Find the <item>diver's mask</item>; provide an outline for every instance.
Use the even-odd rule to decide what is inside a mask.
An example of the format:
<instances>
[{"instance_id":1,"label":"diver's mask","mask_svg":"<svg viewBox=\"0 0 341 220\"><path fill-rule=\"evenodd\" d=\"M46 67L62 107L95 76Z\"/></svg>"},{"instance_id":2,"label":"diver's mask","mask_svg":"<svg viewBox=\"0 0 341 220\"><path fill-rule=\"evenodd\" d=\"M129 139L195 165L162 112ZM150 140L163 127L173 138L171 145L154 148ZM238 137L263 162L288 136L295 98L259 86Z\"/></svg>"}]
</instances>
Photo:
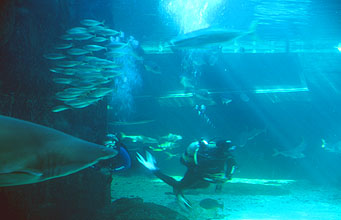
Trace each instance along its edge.
<instances>
[{"instance_id":1,"label":"diver's mask","mask_svg":"<svg viewBox=\"0 0 341 220\"><path fill-rule=\"evenodd\" d=\"M104 143L104 144L106 147L115 149L116 148L116 144L120 141L119 140L115 134L107 134L106 136L107 140Z\"/></svg>"},{"instance_id":2,"label":"diver's mask","mask_svg":"<svg viewBox=\"0 0 341 220\"><path fill-rule=\"evenodd\" d=\"M209 144L209 142L202 138L199 142L199 147L207 147Z\"/></svg>"}]
</instances>

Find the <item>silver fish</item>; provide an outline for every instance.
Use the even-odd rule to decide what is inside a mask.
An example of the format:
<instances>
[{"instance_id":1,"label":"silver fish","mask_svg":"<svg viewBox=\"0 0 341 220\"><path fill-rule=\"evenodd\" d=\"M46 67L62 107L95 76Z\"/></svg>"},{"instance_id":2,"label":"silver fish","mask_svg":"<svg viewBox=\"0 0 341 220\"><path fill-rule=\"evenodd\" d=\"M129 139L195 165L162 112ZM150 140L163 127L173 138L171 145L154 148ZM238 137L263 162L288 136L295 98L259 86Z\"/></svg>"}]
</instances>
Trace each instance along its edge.
<instances>
[{"instance_id":1,"label":"silver fish","mask_svg":"<svg viewBox=\"0 0 341 220\"><path fill-rule=\"evenodd\" d=\"M80 41L84 40L88 40L94 37L94 35L87 33L80 33L82 34L77 34L72 36L73 40L80 40Z\"/></svg>"},{"instance_id":2,"label":"silver fish","mask_svg":"<svg viewBox=\"0 0 341 220\"><path fill-rule=\"evenodd\" d=\"M56 97L56 99L64 102L68 101L75 100L80 97L63 98L64 97Z\"/></svg>"},{"instance_id":3,"label":"silver fish","mask_svg":"<svg viewBox=\"0 0 341 220\"><path fill-rule=\"evenodd\" d=\"M114 50L118 50L125 47L129 45L129 43L115 42L113 42L109 44L108 47Z\"/></svg>"},{"instance_id":4,"label":"silver fish","mask_svg":"<svg viewBox=\"0 0 341 220\"><path fill-rule=\"evenodd\" d=\"M66 98L66 99L70 98L74 98L79 96L80 95L76 93L76 94L68 92L69 91L64 91L56 93L56 96L60 98Z\"/></svg>"},{"instance_id":5,"label":"silver fish","mask_svg":"<svg viewBox=\"0 0 341 220\"><path fill-rule=\"evenodd\" d=\"M109 79L111 79L118 76L122 75L123 73L119 71L115 72L102 72L103 76Z\"/></svg>"},{"instance_id":6,"label":"silver fish","mask_svg":"<svg viewBox=\"0 0 341 220\"><path fill-rule=\"evenodd\" d=\"M67 68L69 69L65 69L62 73L61 71L61 74L70 76L75 75L75 74L77 71L78 70Z\"/></svg>"},{"instance_id":7,"label":"silver fish","mask_svg":"<svg viewBox=\"0 0 341 220\"><path fill-rule=\"evenodd\" d=\"M69 175L91 166L101 160L111 158L118 154L116 150L82 140L59 131L43 126L29 122L5 116L0 116L0 187L18 185L31 184Z\"/></svg>"},{"instance_id":8,"label":"silver fish","mask_svg":"<svg viewBox=\"0 0 341 220\"><path fill-rule=\"evenodd\" d=\"M74 100L70 100L72 101L66 101L65 104L66 104L73 107L74 108L84 108L89 106L90 104L91 106L91 103L82 101Z\"/></svg>"},{"instance_id":9,"label":"silver fish","mask_svg":"<svg viewBox=\"0 0 341 220\"><path fill-rule=\"evenodd\" d=\"M69 41L74 39L73 38L72 36L68 34L63 34L65 35L60 36L60 39Z\"/></svg>"},{"instance_id":10,"label":"silver fish","mask_svg":"<svg viewBox=\"0 0 341 220\"><path fill-rule=\"evenodd\" d=\"M100 100L100 99L84 98L85 99L81 99L66 101L65 104L73 107L74 108L83 108L88 106Z\"/></svg>"},{"instance_id":11,"label":"silver fish","mask_svg":"<svg viewBox=\"0 0 341 220\"><path fill-rule=\"evenodd\" d=\"M52 80L56 83L61 84L68 84L72 83L73 80L70 78L55 78Z\"/></svg>"},{"instance_id":12,"label":"silver fish","mask_svg":"<svg viewBox=\"0 0 341 220\"><path fill-rule=\"evenodd\" d=\"M91 39L94 43L95 42L99 43L107 41L107 38L101 37L95 37Z\"/></svg>"},{"instance_id":13,"label":"silver fish","mask_svg":"<svg viewBox=\"0 0 341 220\"><path fill-rule=\"evenodd\" d=\"M63 91L70 94L75 94L80 95L84 93L84 89L74 88L68 88Z\"/></svg>"},{"instance_id":14,"label":"silver fish","mask_svg":"<svg viewBox=\"0 0 341 220\"><path fill-rule=\"evenodd\" d=\"M106 51L105 55L110 58L112 58L121 57L129 54L129 53L123 50L112 50L107 52Z\"/></svg>"},{"instance_id":15,"label":"silver fish","mask_svg":"<svg viewBox=\"0 0 341 220\"><path fill-rule=\"evenodd\" d=\"M56 73L62 73L66 70L63 68L51 68L50 71Z\"/></svg>"},{"instance_id":16,"label":"silver fish","mask_svg":"<svg viewBox=\"0 0 341 220\"><path fill-rule=\"evenodd\" d=\"M79 89L94 90L96 86L95 84L89 84L85 82L82 82L75 85L78 86Z\"/></svg>"},{"instance_id":17,"label":"silver fish","mask_svg":"<svg viewBox=\"0 0 341 220\"><path fill-rule=\"evenodd\" d=\"M92 26L96 26L101 25L105 22L101 22L91 19L85 19L79 22L82 23L80 24L87 26L91 27Z\"/></svg>"},{"instance_id":18,"label":"silver fish","mask_svg":"<svg viewBox=\"0 0 341 220\"><path fill-rule=\"evenodd\" d=\"M62 67L74 67L82 63L79 61L60 61L56 63L57 66Z\"/></svg>"},{"instance_id":19,"label":"silver fish","mask_svg":"<svg viewBox=\"0 0 341 220\"><path fill-rule=\"evenodd\" d=\"M68 54L76 56L83 55L90 53L88 50L86 50L78 48L72 48L68 50L67 51Z\"/></svg>"},{"instance_id":20,"label":"silver fish","mask_svg":"<svg viewBox=\"0 0 341 220\"><path fill-rule=\"evenodd\" d=\"M107 69L114 69L122 67L122 66L115 63L109 63L101 65L102 68Z\"/></svg>"},{"instance_id":21,"label":"silver fish","mask_svg":"<svg viewBox=\"0 0 341 220\"><path fill-rule=\"evenodd\" d=\"M102 26L92 26L88 28L88 30L90 33L94 33L97 34L104 30L106 28Z\"/></svg>"},{"instance_id":22,"label":"silver fish","mask_svg":"<svg viewBox=\"0 0 341 220\"><path fill-rule=\"evenodd\" d=\"M105 80L101 80L98 82L101 86L102 85L112 82L112 80L108 79L103 79Z\"/></svg>"},{"instance_id":23,"label":"silver fish","mask_svg":"<svg viewBox=\"0 0 341 220\"><path fill-rule=\"evenodd\" d=\"M100 58L92 56L85 56L84 58L83 56L83 61L88 62L92 64L94 63L95 64L103 64L112 63L112 61L105 59Z\"/></svg>"},{"instance_id":24,"label":"silver fish","mask_svg":"<svg viewBox=\"0 0 341 220\"><path fill-rule=\"evenodd\" d=\"M87 30L87 28L83 27L75 27L73 28L72 28L66 31L68 33L66 34L72 35L81 34L88 33Z\"/></svg>"},{"instance_id":25,"label":"silver fish","mask_svg":"<svg viewBox=\"0 0 341 220\"><path fill-rule=\"evenodd\" d=\"M104 36L116 36L120 34L121 33L117 31L112 29L107 28L103 28L105 29L99 31L98 34L100 34Z\"/></svg>"},{"instance_id":26,"label":"silver fish","mask_svg":"<svg viewBox=\"0 0 341 220\"><path fill-rule=\"evenodd\" d=\"M56 106L52 108L52 112L59 112L64 111L70 109L70 107L62 105L58 105L60 106Z\"/></svg>"},{"instance_id":27,"label":"silver fish","mask_svg":"<svg viewBox=\"0 0 341 220\"><path fill-rule=\"evenodd\" d=\"M83 48L90 51L94 51L107 50L107 48L102 46L96 45L85 45Z\"/></svg>"},{"instance_id":28,"label":"silver fish","mask_svg":"<svg viewBox=\"0 0 341 220\"><path fill-rule=\"evenodd\" d=\"M85 65L78 66L77 70L82 73L83 72L99 72L101 71L100 66L93 65L89 64L83 64Z\"/></svg>"},{"instance_id":29,"label":"silver fish","mask_svg":"<svg viewBox=\"0 0 341 220\"><path fill-rule=\"evenodd\" d=\"M60 43L62 44L57 44L55 47L55 49L61 49L59 50L64 49L68 49L72 47L74 45L71 43Z\"/></svg>"},{"instance_id":30,"label":"silver fish","mask_svg":"<svg viewBox=\"0 0 341 220\"><path fill-rule=\"evenodd\" d=\"M109 94L114 90L110 88L105 88L105 87L103 88L99 88L93 91L89 94L89 97L97 98L105 96Z\"/></svg>"}]
</instances>

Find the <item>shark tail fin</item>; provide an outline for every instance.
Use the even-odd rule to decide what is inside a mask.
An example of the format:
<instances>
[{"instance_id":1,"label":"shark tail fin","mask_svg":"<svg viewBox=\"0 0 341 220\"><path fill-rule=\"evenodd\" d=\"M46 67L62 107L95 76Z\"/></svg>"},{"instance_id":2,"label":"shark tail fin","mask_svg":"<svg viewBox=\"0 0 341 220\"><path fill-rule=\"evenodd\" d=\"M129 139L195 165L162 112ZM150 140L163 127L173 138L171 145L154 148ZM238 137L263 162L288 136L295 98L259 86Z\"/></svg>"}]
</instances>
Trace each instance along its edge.
<instances>
[{"instance_id":1,"label":"shark tail fin","mask_svg":"<svg viewBox=\"0 0 341 220\"><path fill-rule=\"evenodd\" d=\"M259 22L257 18L256 20L252 21L250 25L249 30L245 33L244 37L245 36L251 35L253 41L257 41L258 39L257 35L256 34L256 30Z\"/></svg>"},{"instance_id":2,"label":"shark tail fin","mask_svg":"<svg viewBox=\"0 0 341 220\"><path fill-rule=\"evenodd\" d=\"M275 151L272 155L273 157L277 156L281 154L282 153L277 150L279 149L274 148L274 152Z\"/></svg>"},{"instance_id":3,"label":"shark tail fin","mask_svg":"<svg viewBox=\"0 0 341 220\"><path fill-rule=\"evenodd\" d=\"M259 22L258 20L253 20L255 21L252 21L249 29L248 34L252 34L255 33L257 27Z\"/></svg>"},{"instance_id":4,"label":"shark tail fin","mask_svg":"<svg viewBox=\"0 0 341 220\"><path fill-rule=\"evenodd\" d=\"M321 146L322 148L326 148L326 143L325 139L322 138L321 140L322 144Z\"/></svg>"}]
</instances>

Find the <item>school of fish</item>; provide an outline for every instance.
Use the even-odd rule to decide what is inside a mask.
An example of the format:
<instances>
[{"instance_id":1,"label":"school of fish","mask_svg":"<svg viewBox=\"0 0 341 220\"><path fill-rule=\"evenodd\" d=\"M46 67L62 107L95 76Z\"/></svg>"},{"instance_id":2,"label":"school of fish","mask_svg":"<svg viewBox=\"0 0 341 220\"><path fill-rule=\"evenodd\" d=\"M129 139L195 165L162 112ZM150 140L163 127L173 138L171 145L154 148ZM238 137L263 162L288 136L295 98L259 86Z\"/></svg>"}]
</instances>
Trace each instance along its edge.
<instances>
[{"instance_id":1,"label":"school of fish","mask_svg":"<svg viewBox=\"0 0 341 220\"><path fill-rule=\"evenodd\" d=\"M44 54L45 58L51 61L51 66L50 70L54 75L53 82L60 84L61 90L56 93L56 100L61 103L52 108L52 112L59 112L71 109L77 109L86 107L98 103L104 97L114 93L113 85L115 77L124 74L120 65L115 62L115 58L125 55L122 49L130 44L119 42L113 42L114 38L120 35L120 32L107 27L101 22L90 19L85 19L80 22L82 26L69 29L60 38L63 42L55 45L53 52Z\"/></svg>"}]
</instances>

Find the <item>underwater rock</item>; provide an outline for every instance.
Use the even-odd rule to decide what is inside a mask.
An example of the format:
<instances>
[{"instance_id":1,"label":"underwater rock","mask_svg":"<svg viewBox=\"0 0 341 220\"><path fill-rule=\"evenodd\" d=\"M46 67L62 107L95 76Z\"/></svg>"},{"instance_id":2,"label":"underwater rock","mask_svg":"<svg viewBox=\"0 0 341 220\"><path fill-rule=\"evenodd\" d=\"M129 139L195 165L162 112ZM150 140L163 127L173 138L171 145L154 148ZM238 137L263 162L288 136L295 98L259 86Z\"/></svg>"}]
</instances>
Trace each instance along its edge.
<instances>
[{"instance_id":1,"label":"underwater rock","mask_svg":"<svg viewBox=\"0 0 341 220\"><path fill-rule=\"evenodd\" d=\"M89 168L78 173L62 178L30 185L24 185L6 188L0 186L0 219L28 219L27 216L35 220L62 220L95 220L99 210L110 205L110 196L112 176L109 176L90 168Z\"/></svg>"},{"instance_id":2,"label":"underwater rock","mask_svg":"<svg viewBox=\"0 0 341 220\"><path fill-rule=\"evenodd\" d=\"M183 220L187 220L187 218L173 210L161 205L156 204L148 202L144 203L142 198L121 198L114 201L111 205L106 207L102 209L96 219L109 220L158 220L162 219Z\"/></svg>"},{"instance_id":3,"label":"underwater rock","mask_svg":"<svg viewBox=\"0 0 341 220\"><path fill-rule=\"evenodd\" d=\"M9 0L5 1L1 1L0 8L0 47L6 44L11 37L12 34L14 30L15 18L15 8L14 1L10 1Z\"/></svg>"}]
</instances>

